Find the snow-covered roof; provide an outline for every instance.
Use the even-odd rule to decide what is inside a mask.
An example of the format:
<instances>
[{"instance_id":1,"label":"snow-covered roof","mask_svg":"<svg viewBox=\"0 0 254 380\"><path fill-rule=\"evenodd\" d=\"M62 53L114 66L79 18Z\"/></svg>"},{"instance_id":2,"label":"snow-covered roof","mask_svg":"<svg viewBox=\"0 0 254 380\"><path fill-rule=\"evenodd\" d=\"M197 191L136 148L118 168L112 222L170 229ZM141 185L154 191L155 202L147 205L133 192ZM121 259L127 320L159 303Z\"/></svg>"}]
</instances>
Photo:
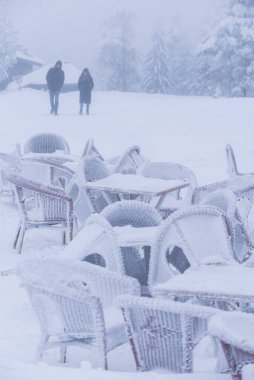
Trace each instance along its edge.
<instances>
[{"instance_id":1,"label":"snow-covered roof","mask_svg":"<svg viewBox=\"0 0 254 380\"><path fill-rule=\"evenodd\" d=\"M49 69L55 65L53 64L48 64L30 73L23 76L22 78L23 80L21 84L21 87L25 87L31 85L45 85L46 83L46 75ZM65 84L76 84L78 81L81 71L76 66L72 64L67 62L63 62L63 68L65 75ZM12 81L8 86L7 89L17 89L17 85L16 81Z\"/></svg>"},{"instance_id":2,"label":"snow-covered roof","mask_svg":"<svg viewBox=\"0 0 254 380\"><path fill-rule=\"evenodd\" d=\"M45 62L37 57L29 53L30 52L17 51L16 54L16 58L31 62L31 63L41 65L45 65Z\"/></svg>"}]
</instances>

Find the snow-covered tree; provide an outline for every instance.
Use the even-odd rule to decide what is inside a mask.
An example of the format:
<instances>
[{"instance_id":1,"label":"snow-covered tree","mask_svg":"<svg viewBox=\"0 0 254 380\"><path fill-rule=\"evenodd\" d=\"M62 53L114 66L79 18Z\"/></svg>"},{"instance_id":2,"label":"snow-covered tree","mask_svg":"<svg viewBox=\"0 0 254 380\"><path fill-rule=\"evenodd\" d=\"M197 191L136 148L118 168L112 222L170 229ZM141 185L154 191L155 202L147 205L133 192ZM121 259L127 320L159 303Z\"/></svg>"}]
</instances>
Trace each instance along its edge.
<instances>
[{"instance_id":1,"label":"snow-covered tree","mask_svg":"<svg viewBox=\"0 0 254 380\"><path fill-rule=\"evenodd\" d=\"M157 22L151 39L151 48L145 58L142 82L144 90L151 93L187 94L189 91L190 73L192 69L192 57L191 48L189 43L183 32L180 32L176 26L169 28L166 31L161 22Z\"/></svg>"},{"instance_id":2,"label":"snow-covered tree","mask_svg":"<svg viewBox=\"0 0 254 380\"><path fill-rule=\"evenodd\" d=\"M179 95L188 94L191 85L193 66L193 58L192 47L185 33L175 26L170 28L167 33L168 69L171 86L170 93Z\"/></svg>"},{"instance_id":3,"label":"snow-covered tree","mask_svg":"<svg viewBox=\"0 0 254 380\"><path fill-rule=\"evenodd\" d=\"M139 81L137 69L137 53L132 44L132 26L133 14L123 11L117 11L109 21L105 23L104 36L99 49L98 61L106 90L111 90L130 91L136 89Z\"/></svg>"},{"instance_id":4,"label":"snow-covered tree","mask_svg":"<svg viewBox=\"0 0 254 380\"><path fill-rule=\"evenodd\" d=\"M147 55L145 59L144 66L142 81L143 90L150 93L160 93L164 94L169 93L171 86L170 74L169 72L168 63L169 59L166 39L166 35L162 28L158 26L156 26L151 39L151 48Z\"/></svg>"},{"instance_id":5,"label":"snow-covered tree","mask_svg":"<svg viewBox=\"0 0 254 380\"><path fill-rule=\"evenodd\" d=\"M4 80L8 77L8 71L11 66L15 63L16 59L16 53L17 45L15 35L13 31L7 16L6 3L4 0L0 5L0 82Z\"/></svg>"},{"instance_id":6,"label":"snow-covered tree","mask_svg":"<svg viewBox=\"0 0 254 380\"><path fill-rule=\"evenodd\" d=\"M197 55L196 66L196 89L198 93L208 95L237 96L254 96L254 13L254 0L230 0L228 6L216 28L210 34L201 44Z\"/></svg>"}]
</instances>

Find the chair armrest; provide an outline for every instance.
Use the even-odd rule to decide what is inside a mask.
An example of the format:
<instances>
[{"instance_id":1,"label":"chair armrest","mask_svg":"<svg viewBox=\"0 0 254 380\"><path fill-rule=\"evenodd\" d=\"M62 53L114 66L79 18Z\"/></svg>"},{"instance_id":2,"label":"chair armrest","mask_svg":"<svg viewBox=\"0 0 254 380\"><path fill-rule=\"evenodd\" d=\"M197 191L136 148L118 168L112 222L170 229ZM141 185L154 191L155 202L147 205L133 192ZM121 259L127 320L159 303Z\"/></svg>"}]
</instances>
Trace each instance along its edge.
<instances>
[{"instance_id":1,"label":"chair armrest","mask_svg":"<svg viewBox=\"0 0 254 380\"><path fill-rule=\"evenodd\" d=\"M7 180L11 183L19 187L25 188L32 191L44 194L49 196L58 198L63 199L69 202L73 202L72 201L71 197L67 196L63 189L59 187L53 186L47 186L41 183L35 182L27 179L21 176L13 174L8 174L7 176Z\"/></svg>"}]
</instances>

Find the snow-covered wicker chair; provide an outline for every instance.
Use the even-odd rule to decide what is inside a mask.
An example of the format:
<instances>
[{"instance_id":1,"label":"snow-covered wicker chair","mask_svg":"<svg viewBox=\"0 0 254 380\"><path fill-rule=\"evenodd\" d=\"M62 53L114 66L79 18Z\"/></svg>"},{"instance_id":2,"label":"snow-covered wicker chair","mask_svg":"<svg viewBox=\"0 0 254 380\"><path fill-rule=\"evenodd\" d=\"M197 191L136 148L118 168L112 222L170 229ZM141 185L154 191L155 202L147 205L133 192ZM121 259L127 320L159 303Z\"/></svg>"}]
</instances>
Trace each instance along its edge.
<instances>
[{"instance_id":1,"label":"snow-covered wicker chair","mask_svg":"<svg viewBox=\"0 0 254 380\"><path fill-rule=\"evenodd\" d=\"M221 189L225 189L233 191L236 197L237 201L237 207L240 214L245 223L247 227L248 223L249 214L252 208L254 200L254 175L244 175L235 177L225 180L198 187L194 190L192 200L192 204L198 204L210 193L217 190Z\"/></svg>"},{"instance_id":2,"label":"snow-covered wicker chair","mask_svg":"<svg viewBox=\"0 0 254 380\"><path fill-rule=\"evenodd\" d=\"M176 163L168 162L148 162L141 166L138 172L141 176L152 178L158 178L167 180L172 179L177 179L182 180L189 183L189 186L185 189L179 190L168 194L162 204L160 208L161 215L165 218L173 212L182 207L190 205L191 203L193 191L197 186L197 182L196 177L192 170L182 165Z\"/></svg>"},{"instance_id":3,"label":"snow-covered wicker chair","mask_svg":"<svg viewBox=\"0 0 254 380\"><path fill-rule=\"evenodd\" d=\"M69 146L66 140L61 136L56 134L50 133L41 133L33 136L29 138L29 140L25 143L23 151L24 154L35 153L51 153L62 152L68 155L70 154L70 151Z\"/></svg>"},{"instance_id":4,"label":"snow-covered wicker chair","mask_svg":"<svg viewBox=\"0 0 254 380\"><path fill-rule=\"evenodd\" d=\"M231 312L229 313L223 313L213 316L208 323L208 328L209 334L219 340L227 362L233 380L242 380L242 367L247 364L254 363L254 333L253 335L254 327L254 315L240 312Z\"/></svg>"},{"instance_id":5,"label":"snow-covered wicker chair","mask_svg":"<svg viewBox=\"0 0 254 380\"><path fill-rule=\"evenodd\" d=\"M116 235L114 232L113 228L107 220L100 214L94 213L88 217L82 229L76 234L74 238L63 251L60 258L72 260L79 260L89 262L93 264L101 266L124 275L125 271L123 260L120 248L118 245Z\"/></svg>"},{"instance_id":6,"label":"snow-covered wicker chair","mask_svg":"<svg viewBox=\"0 0 254 380\"><path fill-rule=\"evenodd\" d=\"M201 202L201 201L207 194L220 189L228 189L233 191L238 199L245 198L251 203L253 202L254 198L254 175L245 175L243 176L239 176L224 180L201 186L196 187L193 192L192 201L193 204L197 204Z\"/></svg>"},{"instance_id":7,"label":"snow-covered wicker chair","mask_svg":"<svg viewBox=\"0 0 254 380\"><path fill-rule=\"evenodd\" d=\"M100 356L100 362L103 368L107 370L107 352L126 342L127 338L124 329L123 320L118 310L112 307L114 298L122 294L139 295L139 285L135 280L87 263L46 259L41 259L26 261L19 265L18 272L23 284L29 293L32 305L37 313L40 322L42 333L41 339L38 349L38 360L42 357L44 350L55 346L60 347L61 360L65 362L67 346L78 344L86 348L96 347Z\"/></svg>"},{"instance_id":8,"label":"snow-covered wicker chair","mask_svg":"<svg viewBox=\"0 0 254 380\"><path fill-rule=\"evenodd\" d=\"M84 224L87 219L91 214L97 212L94 208L94 203L91 202L91 198L86 188L82 187L82 182L78 173L76 173L72 178L66 188L66 194L72 198L73 203L73 207L74 219L76 230L80 230L84 225Z\"/></svg>"},{"instance_id":9,"label":"snow-covered wicker chair","mask_svg":"<svg viewBox=\"0 0 254 380\"><path fill-rule=\"evenodd\" d=\"M6 197L11 198L12 201L16 200L15 199L15 195L11 185L9 185L11 184L7 181L6 176L7 171L0 167L0 197Z\"/></svg>"},{"instance_id":10,"label":"snow-covered wicker chair","mask_svg":"<svg viewBox=\"0 0 254 380\"><path fill-rule=\"evenodd\" d=\"M89 156L93 156L97 157L103 161L104 161L104 159L102 155L100 153L96 147L94 143L94 139L90 138L85 145L84 149L82 153L81 157Z\"/></svg>"},{"instance_id":11,"label":"snow-covered wicker chair","mask_svg":"<svg viewBox=\"0 0 254 380\"><path fill-rule=\"evenodd\" d=\"M13 154L4 153L0 152L0 196L11 198L12 201L15 201L15 196L13 188L7 180L6 177L9 171L16 172L20 171L20 162L19 157Z\"/></svg>"},{"instance_id":12,"label":"snow-covered wicker chair","mask_svg":"<svg viewBox=\"0 0 254 380\"><path fill-rule=\"evenodd\" d=\"M157 369L167 369L177 373L192 372L193 366L193 349L201 337L195 335L193 325L198 320L206 322L206 320L218 312L218 310L198 305L187 304L165 300L151 299L143 297L127 296L120 296L115 299L115 304L121 308L125 319L126 327L136 366L138 371L147 371Z\"/></svg>"},{"instance_id":13,"label":"snow-covered wicker chair","mask_svg":"<svg viewBox=\"0 0 254 380\"><path fill-rule=\"evenodd\" d=\"M164 282L180 272L184 272L187 268L208 264L228 264L232 265L236 264L233 253L234 229L232 222L224 212L216 207L201 205L187 207L177 211L168 217L160 226L151 251L150 266L148 282L151 290L153 285Z\"/></svg>"},{"instance_id":14,"label":"snow-covered wicker chair","mask_svg":"<svg viewBox=\"0 0 254 380\"><path fill-rule=\"evenodd\" d=\"M227 166L227 172L229 176L230 177L234 177L238 175L239 175L236 162L235 155L232 147L230 144L226 144L225 148L226 152Z\"/></svg>"},{"instance_id":15,"label":"snow-covered wicker chair","mask_svg":"<svg viewBox=\"0 0 254 380\"><path fill-rule=\"evenodd\" d=\"M73 230L73 210L72 199L66 195L62 189L57 187L44 185L44 184L32 181L15 174L11 174L7 176L7 180L13 185L20 214L20 222L14 242L14 248L18 247L18 252L21 253L24 237L26 230L40 227L61 228L63 232L63 243L65 243L66 237L68 241L72 240Z\"/></svg>"},{"instance_id":16,"label":"snow-covered wicker chair","mask_svg":"<svg viewBox=\"0 0 254 380\"><path fill-rule=\"evenodd\" d=\"M87 182L99 180L106 177L110 175L110 172L105 163L99 158L95 156L84 156L80 161L78 171L77 173L79 177L79 182L83 187ZM89 197L94 210L99 213L104 209L108 204L113 203L119 200L119 196L116 194L94 190L87 189L87 193Z\"/></svg>"},{"instance_id":17,"label":"snow-covered wicker chair","mask_svg":"<svg viewBox=\"0 0 254 380\"><path fill-rule=\"evenodd\" d=\"M20 161L19 174L22 176L37 182L40 182L49 185L58 186L56 187L66 188L68 184L71 180L74 174L70 169L55 161L54 163L49 160L36 160L32 159L22 158Z\"/></svg>"},{"instance_id":18,"label":"snow-covered wicker chair","mask_svg":"<svg viewBox=\"0 0 254 380\"><path fill-rule=\"evenodd\" d=\"M237 261L241 263L247 261L254 251L254 246L251 240L248 228L245 223L240 214L237 206L237 202L235 194L230 190L218 190L208 194L201 202L200 204L208 205L217 207L225 212L227 216L231 219L234 227L234 242L233 240L234 257Z\"/></svg>"},{"instance_id":19,"label":"snow-covered wicker chair","mask_svg":"<svg viewBox=\"0 0 254 380\"><path fill-rule=\"evenodd\" d=\"M4 167L8 166L10 169L14 170L18 170L20 161L20 156L18 156L14 154L4 153L0 152L0 165L4 165Z\"/></svg>"},{"instance_id":20,"label":"snow-covered wicker chair","mask_svg":"<svg viewBox=\"0 0 254 380\"><path fill-rule=\"evenodd\" d=\"M30 155L22 156L20 158L21 160L26 159L24 160L29 160L34 162L38 162L45 163L51 165L56 165L66 167L66 165L64 164L73 162L77 161L73 158L67 155L59 155L53 156L55 155L50 155L44 154L36 156L34 155L28 156Z\"/></svg>"},{"instance_id":21,"label":"snow-covered wicker chair","mask_svg":"<svg viewBox=\"0 0 254 380\"><path fill-rule=\"evenodd\" d=\"M250 173L243 173L238 171L238 169L234 152L232 147L230 144L226 144L225 148L226 152L227 166L227 172L230 178L249 174L253 175L254 173L254 172Z\"/></svg>"},{"instance_id":22,"label":"snow-covered wicker chair","mask_svg":"<svg viewBox=\"0 0 254 380\"><path fill-rule=\"evenodd\" d=\"M114 162L113 172L116 173L132 174L136 174L139 167L144 164L145 160L142 156L140 152L140 147L136 145L129 147L124 153L117 158L115 164Z\"/></svg>"},{"instance_id":23,"label":"snow-covered wicker chair","mask_svg":"<svg viewBox=\"0 0 254 380\"><path fill-rule=\"evenodd\" d=\"M101 216L105 217L112 227L117 227L130 226L138 228L158 226L162 223L162 219L157 210L149 204L134 200L132 201L123 200L115 203L108 206L101 212ZM130 276L137 278L142 286L147 287L147 279L149 270L150 250L151 246L140 246L137 240L137 246L129 247L125 247L119 246L120 251L124 265L125 273ZM140 252L142 248L143 252Z\"/></svg>"}]
</instances>

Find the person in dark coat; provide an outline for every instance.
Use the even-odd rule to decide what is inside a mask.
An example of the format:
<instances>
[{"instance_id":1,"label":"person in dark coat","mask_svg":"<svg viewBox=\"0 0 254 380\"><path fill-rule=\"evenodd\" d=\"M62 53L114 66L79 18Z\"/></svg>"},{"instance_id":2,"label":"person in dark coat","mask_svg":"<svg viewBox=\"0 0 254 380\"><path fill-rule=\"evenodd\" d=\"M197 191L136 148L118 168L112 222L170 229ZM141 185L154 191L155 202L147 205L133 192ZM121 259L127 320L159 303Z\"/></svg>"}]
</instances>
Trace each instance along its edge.
<instances>
[{"instance_id":1,"label":"person in dark coat","mask_svg":"<svg viewBox=\"0 0 254 380\"><path fill-rule=\"evenodd\" d=\"M80 93L80 112L79 110L80 115L82 115L83 107L84 102L86 105L86 114L89 114L89 107L91 103L91 92L94 86L93 78L90 74L88 69L86 68L85 68L82 73L78 81L78 86Z\"/></svg>"},{"instance_id":2,"label":"person in dark coat","mask_svg":"<svg viewBox=\"0 0 254 380\"><path fill-rule=\"evenodd\" d=\"M65 77L64 72L62 69L62 63L60 60L56 62L55 66L49 69L46 76L47 85L49 90L50 98L51 110L51 114L53 114L57 115L58 111L59 97L60 91L64 83Z\"/></svg>"}]
</instances>

